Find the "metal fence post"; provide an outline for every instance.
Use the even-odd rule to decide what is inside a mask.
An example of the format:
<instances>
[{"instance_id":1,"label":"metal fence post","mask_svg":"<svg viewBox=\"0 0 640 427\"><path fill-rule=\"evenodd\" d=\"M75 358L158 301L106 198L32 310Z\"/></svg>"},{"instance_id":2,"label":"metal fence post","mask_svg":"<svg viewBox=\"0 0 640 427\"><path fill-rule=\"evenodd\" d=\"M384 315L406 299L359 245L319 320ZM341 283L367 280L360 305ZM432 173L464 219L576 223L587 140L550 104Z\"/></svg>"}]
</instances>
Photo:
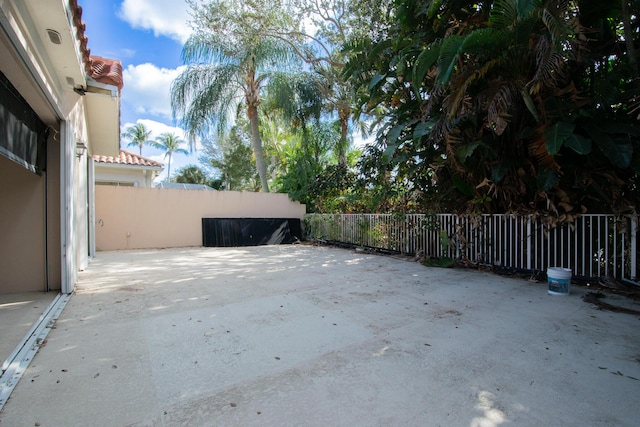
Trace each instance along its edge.
<instances>
[{"instance_id":1,"label":"metal fence post","mask_svg":"<svg viewBox=\"0 0 640 427\"><path fill-rule=\"evenodd\" d=\"M637 215L632 215L631 218L630 244L631 245L630 258L630 270L631 280L635 281L637 277L636 273L636 269L637 243L638 219Z\"/></svg>"},{"instance_id":2,"label":"metal fence post","mask_svg":"<svg viewBox=\"0 0 640 427\"><path fill-rule=\"evenodd\" d=\"M526 257L527 261L527 269L530 270L532 269L532 264L531 266L533 256L531 251L532 249L532 232L531 230L532 226L531 219L531 215L529 215L527 219L527 232L526 230L527 238L526 236L527 242L527 253Z\"/></svg>"}]
</instances>

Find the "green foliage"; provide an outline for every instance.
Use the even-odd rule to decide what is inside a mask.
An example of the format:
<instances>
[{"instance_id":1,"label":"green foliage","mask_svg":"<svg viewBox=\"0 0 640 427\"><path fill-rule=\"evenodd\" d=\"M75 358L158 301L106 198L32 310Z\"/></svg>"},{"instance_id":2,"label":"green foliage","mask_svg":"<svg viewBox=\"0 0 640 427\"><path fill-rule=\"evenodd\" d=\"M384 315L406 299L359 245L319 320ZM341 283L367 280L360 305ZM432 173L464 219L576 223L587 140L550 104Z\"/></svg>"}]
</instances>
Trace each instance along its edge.
<instances>
[{"instance_id":1,"label":"green foliage","mask_svg":"<svg viewBox=\"0 0 640 427\"><path fill-rule=\"evenodd\" d=\"M362 37L349 43L346 69L363 112L380 114L376 147L361 160L361 174L368 178L364 193L392 188L391 183L419 197L417 204L454 212L544 212L568 219L586 210L616 212L635 209L640 199L636 182L640 167L639 118L637 114L640 80L637 64L639 2L606 3L593 1L578 2L525 0L498 0L486 2L444 1L397 1L387 12L393 19L382 37Z\"/></svg>"},{"instance_id":2,"label":"green foliage","mask_svg":"<svg viewBox=\"0 0 640 427\"><path fill-rule=\"evenodd\" d=\"M208 180L204 171L195 165L188 165L180 169L179 169L175 178L175 181L179 183L198 184L208 185Z\"/></svg>"},{"instance_id":3,"label":"green foliage","mask_svg":"<svg viewBox=\"0 0 640 427\"><path fill-rule=\"evenodd\" d=\"M257 184L255 169L249 137L241 126L234 126L229 133L221 138L204 140L201 154L199 158L200 163L211 172L213 177L212 187L219 189L238 191L246 190L255 192Z\"/></svg>"},{"instance_id":4,"label":"green foliage","mask_svg":"<svg viewBox=\"0 0 640 427\"><path fill-rule=\"evenodd\" d=\"M342 46L362 35L379 37L392 20L386 13L392 0L379 2L332 0L275 0L210 0L206 2L190 1L195 32L183 48L183 62L189 66L172 85L172 107L188 132L191 142L197 136L206 137L215 129L219 141L241 106L246 108L255 161L264 192L271 186L309 204L309 209L316 209L316 199L323 196L314 192L313 184L335 160L346 171L354 166L351 134L356 126L366 131L367 126L353 110L353 85L342 73L347 54ZM228 156L218 160L217 169L221 170ZM328 197L343 197L323 189Z\"/></svg>"},{"instance_id":5,"label":"green foliage","mask_svg":"<svg viewBox=\"0 0 640 427\"><path fill-rule=\"evenodd\" d=\"M448 234L446 230L442 229L439 232L439 239L440 249L441 255L437 257L428 257L423 260L423 265L430 267L451 268L455 264L455 260L449 256L450 252L454 245L451 238Z\"/></svg>"},{"instance_id":6,"label":"green foliage","mask_svg":"<svg viewBox=\"0 0 640 427\"><path fill-rule=\"evenodd\" d=\"M283 167L276 179L275 186L282 192L288 193L292 199L306 204L308 212L315 212L322 208L325 197L334 197L333 193L321 187L325 184L317 185L327 176L326 169L337 161L333 154L340 137L339 128L333 123L319 122L299 130L291 141L291 144L281 147L283 156L282 161Z\"/></svg>"},{"instance_id":7,"label":"green foliage","mask_svg":"<svg viewBox=\"0 0 640 427\"><path fill-rule=\"evenodd\" d=\"M324 168L321 173L315 176L313 181L309 185L309 192L314 198L314 211L325 213L349 213L350 200L348 191L354 179L353 174L346 165L329 165Z\"/></svg>"},{"instance_id":8,"label":"green foliage","mask_svg":"<svg viewBox=\"0 0 640 427\"><path fill-rule=\"evenodd\" d=\"M218 135L217 174L231 164L264 162L263 184L305 202L311 212L395 212L436 211L465 212L540 212L568 218L585 211L621 211L634 209L640 196L636 182L640 164L638 113L640 92L637 59L639 3L609 3L592 0L579 2L525 0L463 1L377 1L310 0L229 2L218 0L194 7L194 21L199 28L182 52L190 67L173 86L174 107L200 136L227 129L241 110L251 126L241 130L253 143L253 158L247 162L247 145L240 144L237 152L219 149L224 138ZM373 118L377 142L356 155L351 149L350 134L361 118ZM306 63L305 73L289 74L294 55ZM251 187L256 173L245 176L233 185ZM313 22L317 32L310 34L303 27L303 22Z\"/></svg>"},{"instance_id":9,"label":"green foliage","mask_svg":"<svg viewBox=\"0 0 640 427\"><path fill-rule=\"evenodd\" d=\"M171 90L171 102L174 115L179 117L182 125L187 131L192 145L197 136L206 137L214 128L221 137L238 113L240 105L246 108L246 117L250 123L252 147L257 171L260 177L262 191L269 192L267 169L263 156L263 150L258 121L258 111L261 104L261 92L271 82L272 73L290 72L299 66L297 57L291 45L280 38L261 36L262 29L266 24L280 28L288 23L287 15L279 16L276 12L283 4L275 1L271 8L265 1L253 0L249 2L236 0L211 0L206 3L190 1L194 31L183 47L182 60L188 66L173 83Z\"/></svg>"},{"instance_id":10,"label":"green foliage","mask_svg":"<svg viewBox=\"0 0 640 427\"><path fill-rule=\"evenodd\" d=\"M199 184L206 185L210 187L218 190L222 188L222 181L218 179L212 179L208 177L206 172L202 169L196 165L187 165L179 170L175 178L175 182L179 183L192 184Z\"/></svg>"}]
</instances>

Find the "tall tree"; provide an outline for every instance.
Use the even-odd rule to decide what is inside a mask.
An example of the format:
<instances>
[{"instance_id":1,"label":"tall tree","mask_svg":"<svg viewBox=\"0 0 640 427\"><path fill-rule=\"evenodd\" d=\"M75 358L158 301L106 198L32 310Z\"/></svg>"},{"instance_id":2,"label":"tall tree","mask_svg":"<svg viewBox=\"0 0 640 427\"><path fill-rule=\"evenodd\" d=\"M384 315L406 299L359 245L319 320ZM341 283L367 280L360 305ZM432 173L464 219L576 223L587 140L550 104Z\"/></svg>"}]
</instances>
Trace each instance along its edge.
<instances>
[{"instance_id":1,"label":"tall tree","mask_svg":"<svg viewBox=\"0 0 640 427\"><path fill-rule=\"evenodd\" d=\"M359 26L364 22L360 19L366 12L371 12L377 7L353 1L343 0L296 0L302 22L310 21L315 31L312 35L309 30L304 31L302 39L308 41L306 49L300 49L306 62L312 64L317 76L318 87L324 100L324 111L337 119L340 126L340 137L335 148L339 165L343 168L347 166L347 153L351 145L351 138L352 131L350 124L354 119L354 88L351 80L345 78L344 71L344 64L348 60L350 52L344 48L352 41L354 36L364 30ZM360 131L366 136L368 130L361 122ZM295 40L296 33L288 32L290 39Z\"/></svg>"},{"instance_id":2,"label":"tall tree","mask_svg":"<svg viewBox=\"0 0 640 427\"><path fill-rule=\"evenodd\" d=\"M213 176L219 180L223 189L228 190L246 190L255 191L259 186L256 172L255 163L252 158L252 151L250 137L244 130L245 126L237 125L232 127L228 133L215 139L211 138L204 139L202 143L202 153L199 158L200 163L212 172Z\"/></svg>"},{"instance_id":3,"label":"tall tree","mask_svg":"<svg viewBox=\"0 0 640 427\"><path fill-rule=\"evenodd\" d=\"M317 122L301 130L291 142L283 147L282 153L285 166L276 180L280 186L281 191L288 193L291 198L306 204L308 212L315 212L319 210L319 205L325 204L320 199L325 195L315 190L314 181L328 182L330 177L326 170L335 160L332 155L340 138L339 128L333 123Z\"/></svg>"},{"instance_id":4,"label":"tall tree","mask_svg":"<svg viewBox=\"0 0 640 427\"><path fill-rule=\"evenodd\" d=\"M620 2L548 0L432 1L397 1L391 14L395 19L386 36L374 42L365 38L355 43L348 69L361 94L360 103L365 110L381 107L386 114L378 135L379 154L393 166L391 177L410 180L415 190L437 196L453 210L495 212L547 212L565 220L584 211L633 210L639 201L636 182L640 167L639 126L630 111L634 82L637 77L632 63L633 52L624 53L625 45ZM637 44L638 32L631 34Z\"/></svg>"},{"instance_id":5,"label":"tall tree","mask_svg":"<svg viewBox=\"0 0 640 427\"><path fill-rule=\"evenodd\" d=\"M269 186L259 127L258 112L261 102L261 92L273 74L291 70L296 58L289 45L277 39L259 37L258 30L242 19L249 6L242 0L214 0L204 5L191 2L194 27L195 31L183 47L182 58L187 68L173 83L171 90L171 101L174 114L179 115L192 143L197 135L207 135L212 124L216 126L219 134L223 134L227 123L233 119L238 110L239 104L243 104L250 124L252 144L257 170L260 177L262 190L268 192Z\"/></svg>"},{"instance_id":6,"label":"tall tree","mask_svg":"<svg viewBox=\"0 0 640 427\"><path fill-rule=\"evenodd\" d=\"M122 136L130 141L128 145L130 147L134 146L139 148L139 154L142 155L142 150L143 146L150 143L151 130L147 130L147 129L143 123L137 123L127 128Z\"/></svg>"},{"instance_id":7,"label":"tall tree","mask_svg":"<svg viewBox=\"0 0 640 427\"><path fill-rule=\"evenodd\" d=\"M176 177L176 183L195 184L200 184L209 185L210 181L203 170L199 167L195 165L188 165L178 170Z\"/></svg>"},{"instance_id":8,"label":"tall tree","mask_svg":"<svg viewBox=\"0 0 640 427\"><path fill-rule=\"evenodd\" d=\"M166 132L157 137L151 144L154 147L161 150L165 153L165 158L168 158L167 178L167 182L170 182L171 176L171 163L172 157L174 153L188 154L190 152L180 146L185 142L175 134Z\"/></svg>"},{"instance_id":9,"label":"tall tree","mask_svg":"<svg viewBox=\"0 0 640 427\"><path fill-rule=\"evenodd\" d=\"M347 58L344 47L349 43L353 35L365 32L364 27L372 22L364 17L369 13L379 14L379 6L373 6L364 1L332 0L283 0L275 1L254 0L245 3L245 10L237 12L246 25L255 35L287 44L312 72L307 78L316 85L316 91L321 98L324 112L340 121L341 137L336 147L340 164L344 166L346 162L346 154L350 145L352 129L349 124L353 121L359 124L353 115L353 88L350 81L344 78L342 71ZM360 131L367 129L361 126ZM385 4L391 0L383 0Z\"/></svg>"}]
</instances>

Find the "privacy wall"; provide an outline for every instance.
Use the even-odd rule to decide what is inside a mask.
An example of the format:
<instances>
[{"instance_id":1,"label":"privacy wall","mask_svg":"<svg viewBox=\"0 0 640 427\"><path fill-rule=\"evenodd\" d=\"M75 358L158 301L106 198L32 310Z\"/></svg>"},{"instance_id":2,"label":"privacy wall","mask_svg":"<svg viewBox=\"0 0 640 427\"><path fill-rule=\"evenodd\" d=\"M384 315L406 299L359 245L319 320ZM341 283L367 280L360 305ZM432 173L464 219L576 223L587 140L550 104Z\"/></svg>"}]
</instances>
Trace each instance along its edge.
<instances>
[{"instance_id":1,"label":"privacy wall","mask_svg":"<svg viewBox=\"0 0 640 427\"><path fill-rule=\"evenodd\" d=\"M241 192L145 188L105 186L96 186L96 250L115 250L202 246L202 218L297 218L303 221L305 214L305 205L291 201L286 194Z\"/></svg>"}]
</instances>

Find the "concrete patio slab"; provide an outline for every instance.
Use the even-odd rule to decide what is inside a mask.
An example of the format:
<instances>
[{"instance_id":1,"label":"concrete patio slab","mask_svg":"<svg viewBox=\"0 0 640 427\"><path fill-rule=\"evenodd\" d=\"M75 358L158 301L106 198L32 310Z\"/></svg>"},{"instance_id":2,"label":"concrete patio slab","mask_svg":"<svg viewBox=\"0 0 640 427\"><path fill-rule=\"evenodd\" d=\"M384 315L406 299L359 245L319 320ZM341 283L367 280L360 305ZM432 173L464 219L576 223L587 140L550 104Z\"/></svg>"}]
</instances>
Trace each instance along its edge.
<instances>
[{"instance_id":1,"label":"concrete patio slab","mask_svg":"<svg viewBox=\"0 0 640 427\"><path fill-rule=\"evenodd\" d=\"M81 275L77 290L0 415L0 426L322 426L333 425L370 426L635 426L640 418L640 317L598 310L580 299L587 289L574 287L570 296L548 296L546 283L535 283L473 270L427 268L415 262L333 248L296 245L243 248L197 248L151 251L101 252Z\"/></svg>"},{"instance_id":2,"label":"concrete patio slab","mask_svg":"<svg viewBox=\"0 0 640 427\"><path fill-rule=\"evenodd\" d=\"M23 293L17 293L0 295L0 364L10 355L16 346L24 337L28 332L34 323L43 313L59 292L25 292Z\"/></svg>"}]
</instances>

